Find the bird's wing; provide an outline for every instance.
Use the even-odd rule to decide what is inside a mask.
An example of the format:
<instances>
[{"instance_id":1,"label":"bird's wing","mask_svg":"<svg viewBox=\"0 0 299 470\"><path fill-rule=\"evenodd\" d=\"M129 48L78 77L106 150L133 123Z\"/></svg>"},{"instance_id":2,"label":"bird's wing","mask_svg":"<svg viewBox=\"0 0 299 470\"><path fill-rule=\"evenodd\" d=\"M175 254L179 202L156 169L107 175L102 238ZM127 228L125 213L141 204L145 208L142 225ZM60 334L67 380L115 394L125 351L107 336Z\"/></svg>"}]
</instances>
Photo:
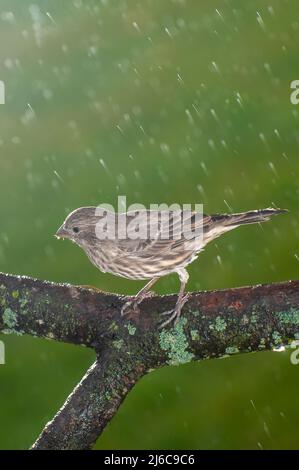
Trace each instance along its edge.
<instances>
[{"instance_id":1,"label":"bird's wing","mask_svg":"<svg viewBox=\"0 0 299 470\"><path fill-rule=\"evenodd\" d=\"M182 248L182 245L188 243L188 240L194 241L195 238L207 230L212 218L206 215L201 216L194 212L185 214L181 211L172 211L169 215L169 211L141 211L143 212L139 219L136 218L136 213L125 213L128 232L127 238L117 240L117 246L118 256L135 255L141 257L151 257L163 252L163 253ZM139 235L144 235L135 239L131 239L130 235L134 234L134 226L139 231ZM188 239L184 229L189 230ZM185 245L186 249L189 245Z\"/></svg>"}]
</instances>

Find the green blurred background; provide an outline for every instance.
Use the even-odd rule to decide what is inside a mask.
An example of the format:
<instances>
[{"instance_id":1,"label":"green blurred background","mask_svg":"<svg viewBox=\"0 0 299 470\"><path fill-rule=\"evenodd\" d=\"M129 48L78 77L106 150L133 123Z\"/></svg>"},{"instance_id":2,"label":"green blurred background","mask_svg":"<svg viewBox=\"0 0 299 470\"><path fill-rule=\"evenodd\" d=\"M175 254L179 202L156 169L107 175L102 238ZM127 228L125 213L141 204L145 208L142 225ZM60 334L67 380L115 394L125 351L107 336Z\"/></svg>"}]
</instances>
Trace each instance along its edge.
<instances>
[{"instance_id":1,"label":"green blurred background","mask_svg":"<svg viewBox=\"0 0 299 470\"><path fill-rule=\"evenodd\" d=\"M298 278L299 248L298 202L299 196L299 108L290 103L290 81L298 79L299 13L297 0L208 1L168 0L76 0L64 2L57 0L0 0L0 79L6 84L6 104L0 107L0 270L49 280L94 285L104 290L129 294L135 293L143 284L101 274L74 244L57 240L52 236L68 212L80 206L107 203L116 204L118 195L126 195L128 203L203 203L206 213L237 211L266 207L272 204L290 209L290 215L273 219L268 225L243 227L211 244L190 268L189 290L214 289ZM262 352L235 357L161 369L143 378L130 394L97 443L97 448L120 449L141 448L260 449L299 448L298 407L299 367L291 365L288 352ZM0 366L0 449L28 448L94 359L93 351L38 339L0 335L6 346L6 365ZM177 276L170 276L157 283L157 293L177 292Z\"/></svg>"}]
</instances>

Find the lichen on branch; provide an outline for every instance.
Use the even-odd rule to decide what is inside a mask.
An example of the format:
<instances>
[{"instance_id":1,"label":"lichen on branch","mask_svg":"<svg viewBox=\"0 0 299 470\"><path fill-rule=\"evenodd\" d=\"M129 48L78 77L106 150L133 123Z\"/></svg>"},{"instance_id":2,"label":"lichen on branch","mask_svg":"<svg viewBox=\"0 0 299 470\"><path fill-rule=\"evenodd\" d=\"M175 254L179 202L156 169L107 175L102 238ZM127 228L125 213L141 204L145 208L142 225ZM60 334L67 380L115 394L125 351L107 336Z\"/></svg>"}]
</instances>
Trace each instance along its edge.
<instances>
[{"instance_id":1,"label":"lichen on branch","mask_svg":"<svg viewBox=\"0 0 299 470\"><path fill-rule=\"evenodd\" d=\"M97 360L70 395L65 404L45 428L32 448L37 449L83 449L90 448L113 416L128 392L141 377L151 370L166 365L178 365L192 361L276 348L299 338L299 281L198 293L191 294L183 309L182 316L177 324L160 330L161 313L175 307L176 296L154 296L143 301L139 312L132 312L124 317L120 316L121 307L129 298L69 284L59 284L0 273L0 333L20 335L24 334L86 346L95 349Z\"/></svg>"}]
</instances>

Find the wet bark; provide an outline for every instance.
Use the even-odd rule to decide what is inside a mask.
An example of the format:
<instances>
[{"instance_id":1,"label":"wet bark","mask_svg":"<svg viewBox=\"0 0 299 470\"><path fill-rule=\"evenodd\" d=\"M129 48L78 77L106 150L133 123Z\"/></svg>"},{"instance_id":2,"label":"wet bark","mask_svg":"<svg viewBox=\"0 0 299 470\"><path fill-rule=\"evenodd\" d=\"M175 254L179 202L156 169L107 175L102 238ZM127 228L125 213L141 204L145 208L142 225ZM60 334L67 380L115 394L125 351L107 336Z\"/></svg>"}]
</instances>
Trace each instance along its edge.
<instances>
[{"instance_id":1,"label":"wet bark","mask_svg":"<svg viewBox=\"0 0 299 470\"><path fill-rule=\"evenodd\" d=\"M129 298L76 286L56 284L24 277L0 274L0 332L8 334L27 334L86 346L94 349L97 354L97 359L53 419L44 429L32 448L37 449L86 449L91 448L129 391L140 378L150 370L169 364L177 365L196 360L226 356L234 354L272 349L288 343L299 336L299 280L274 284L206 292L193 293L184 307L182 317L176 326L171 325L162 330L158 328L161 321L161 313L174 307L176 296L154 296L143 301L139 313L133 312L124 317L120 317L120 309Z\"/></svg>"}]
</instances>

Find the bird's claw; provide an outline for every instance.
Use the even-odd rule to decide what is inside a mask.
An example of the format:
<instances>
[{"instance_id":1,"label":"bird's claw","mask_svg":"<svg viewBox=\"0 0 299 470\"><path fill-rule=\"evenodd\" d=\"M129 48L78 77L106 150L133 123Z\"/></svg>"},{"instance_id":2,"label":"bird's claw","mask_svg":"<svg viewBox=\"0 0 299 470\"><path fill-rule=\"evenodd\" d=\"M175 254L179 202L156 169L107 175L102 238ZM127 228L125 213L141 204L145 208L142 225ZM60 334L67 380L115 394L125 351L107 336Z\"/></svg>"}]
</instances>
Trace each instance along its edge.
<instances>
[{"instance_id":1,"label":"bird's claw","mask_svg":"<svg viewBox=\"0 0 299 470\"><path fill-rule=\"evenodd\" d=\"M121 316L124 316L130 312L133 312L138 313L139 311L138 302L137 304L136 300L131 300L133 301L129 301L124 304L121 309Z\"/></svg>"},{"instance_id":2,"label":"bird's claw","mask_svg":"<svg viewBox=\"0 0 299 470\"><path fill-rule=\"evenodd\" d=\"M183 307L187 301L190 295L188 292L181 300L180 302L176 304L175 308L171 310L163 312L161 315L163 316L170 315L169 318L165 321L159 326L159 330L163 328L169 324L174 320L174 324L175 326L178 322L181 314L181 311Z\"/></svg>"},{"instance_id":3,"label":"bird's claw","mask_svg":"<svg viewBox=\"0 0 299 470\"><path fill-rule=\"evenodd\" d=\"M139 308L139 304L146 298L154 296L156 294L152 291L148 291L141 296L143 297L136 297L132 300L128 301L122 306L121 311L121 316L123 316L132 311L136 313L139 313L140 309Z\"/></svg>"}]
</instances>

